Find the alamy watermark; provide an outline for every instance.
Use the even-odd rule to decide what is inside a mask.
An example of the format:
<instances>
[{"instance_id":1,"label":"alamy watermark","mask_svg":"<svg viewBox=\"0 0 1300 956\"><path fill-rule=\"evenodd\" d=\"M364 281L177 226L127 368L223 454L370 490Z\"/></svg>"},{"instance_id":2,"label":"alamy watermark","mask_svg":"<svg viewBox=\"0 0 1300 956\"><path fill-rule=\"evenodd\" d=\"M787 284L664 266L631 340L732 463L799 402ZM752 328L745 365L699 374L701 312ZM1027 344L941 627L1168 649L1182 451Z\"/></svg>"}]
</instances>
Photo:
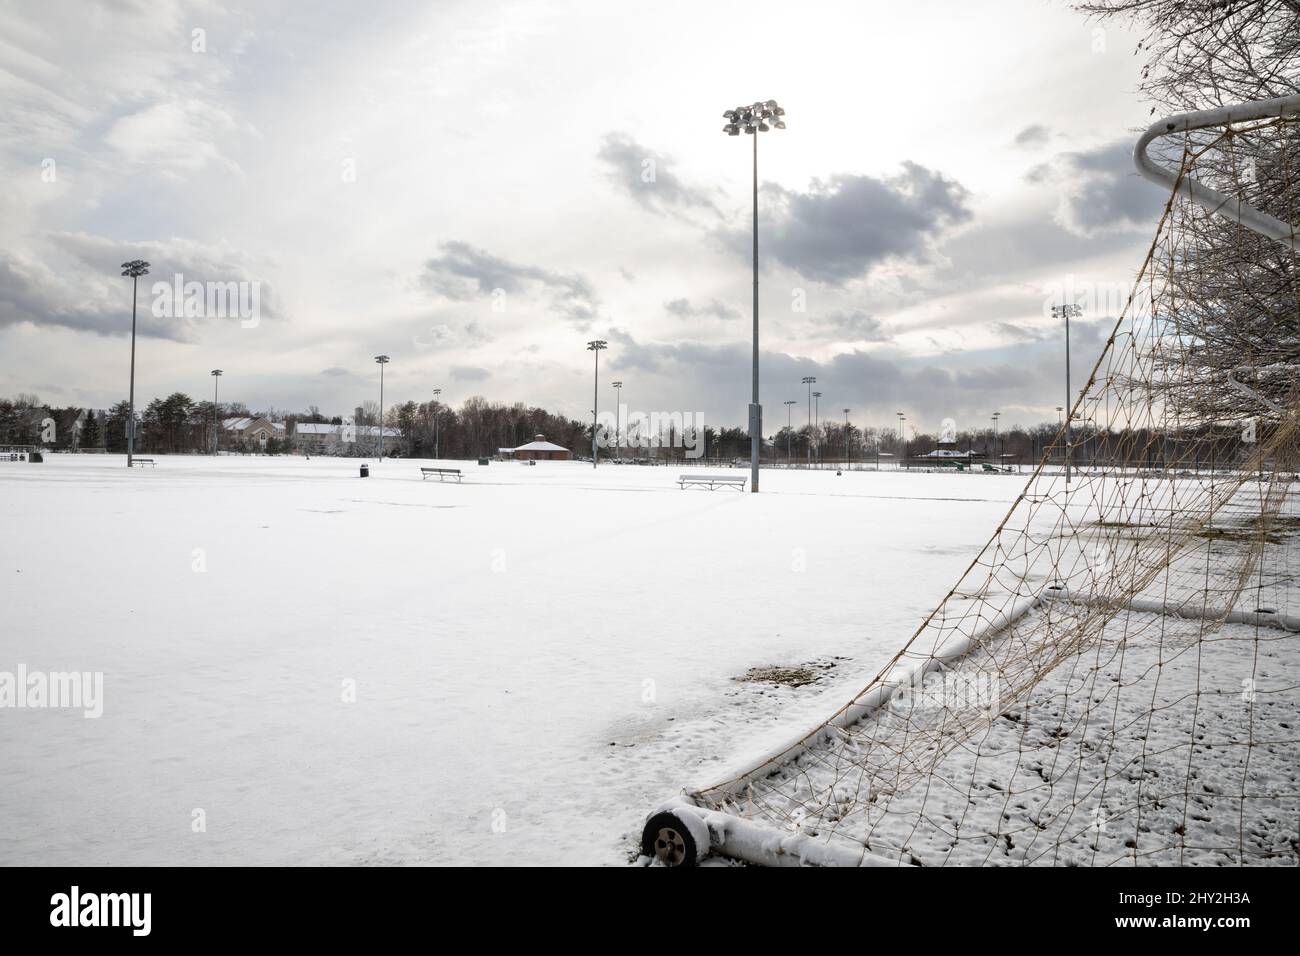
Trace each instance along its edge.
<instances>
[{"instance_id":1,"label":"alamy watermark","mask_svg":"<svg viewBox=\"0 0 1300 956\"><path fill-rule=\"evenodd\" d=\"M81 709L85 719L98 719L103 714L103 672L56 672L28 671L26 665L20 663L15 671L0 671L0 708L29 709Z\"/></svg>"},{"instance_id":2,"label":"alamy watermark","mask_svg":"<svg viewBox=\"0 0 1300 956\"><path fill-rule=\"evenodd\" d=\"M704 414L699 412L664 411L646 412L631 411L627 405L620 404L615 412L604 411L597 414L596 439L599 448L636 449L682 448L687 459L697 459L705 454L705 433Z\"/></svg>"},{"instance_id":3,"label":"alamy watermark","mask_svg":"<svg viewBox=\"0 0 1300 956\"><path fill-rule=\"evenodd\" d=\"M153 299L151 309L153 316L160 318L239 318L241 328L256 328L261 322L261 283L257 281L186 281L182 274L176 273L171 283L163 281L155 282L151 288Z\"/></svg>"},{"instance_id":4,"label":"alamy watermark","mask_svg":"<svg viewBox=\"0 0 1300 956\"><path fill-rule=\"evenodd\" d=\"M961 671L925 672L918 668L901 681L890 696L889 705L896 713L946 710L952 712L977 711L991 719L1001 712L1002 699L999 680L994 673L965 673Z\"/></svg>"}]
</instances>

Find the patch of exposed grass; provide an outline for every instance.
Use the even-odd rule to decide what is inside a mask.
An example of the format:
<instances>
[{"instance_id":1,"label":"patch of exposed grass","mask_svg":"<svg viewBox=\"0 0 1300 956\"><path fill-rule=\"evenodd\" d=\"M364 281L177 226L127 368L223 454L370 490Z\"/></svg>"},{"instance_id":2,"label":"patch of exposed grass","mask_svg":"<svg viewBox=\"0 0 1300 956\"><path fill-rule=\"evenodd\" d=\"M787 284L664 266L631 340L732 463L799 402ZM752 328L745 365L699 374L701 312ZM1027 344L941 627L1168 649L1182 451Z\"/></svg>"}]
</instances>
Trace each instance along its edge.
<instances>
[{"instance_id":1,"label":"patch of exposed grass","mask_svg":"<svg viewBox=\"0 0 1300 956\"><path fill-rule=\"evenodd\" d=\"M790 687L799 687L814 683L840 663L849 659L841 656L832 656L815 660L802 665L790 666L764 666L751 668L743 675L733 678L738 682L775 684Z\"/></svg>"},{"instance_id":2,"label":"patch of exposed grass","mask_svg":"<svg viewBox=\"0 0 1300 956\"><path fill-rule=\"evenodd\" d=\"M772 683L792 687L798 687L816 682L820 675L810 667L789 667L769 666L751 668L744 674L734 679L741 682Z\"/></svg>"},{"instance_id":3,"label":"patch of exposed grass","mask_svg":"<svg viewBox=\"0 0 1300 956\"><path fill-rule=\"evenodd\" d=\"M1268 544L1280 544L1283 540L1283 536L1273 533L1264 533L1256 528L1246 527L1206 527L1197 533L1198 537L1210 540L1237 543L1252 543L1261 540Z\"/></svg>"}]
</instances>

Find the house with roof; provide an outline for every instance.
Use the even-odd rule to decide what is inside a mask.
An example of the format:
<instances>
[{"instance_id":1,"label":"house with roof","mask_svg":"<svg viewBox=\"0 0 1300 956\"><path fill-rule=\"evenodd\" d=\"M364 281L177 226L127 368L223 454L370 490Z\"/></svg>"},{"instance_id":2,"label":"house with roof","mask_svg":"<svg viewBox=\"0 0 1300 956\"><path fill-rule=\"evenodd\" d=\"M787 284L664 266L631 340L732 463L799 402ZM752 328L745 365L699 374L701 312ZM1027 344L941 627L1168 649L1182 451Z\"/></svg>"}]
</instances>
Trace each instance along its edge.
<instances>
[{"instance_id":1,"label":"house with roof","mask_svg":"<svg viewBox=\"0 0 1300 956\"><path fill-rule=\"evenodd\" d=\"M512 457L517 460L570 460L572 455L569 449L547 441L543 434L537 434L533 441L512 449L504 448L499 449L499 453L504 457Z\"/></svg>"},{"instance_id":2,"label":"house with roof","mask_svg":"<svg viewBox=\"0 0 1300 956\"><path fill-rule=\"evenodd\" d=\"M224 419L221 424L224 438L223 444L230 446L242 445L264 449L271 439L283 439L287 436L284 423L274 423L262 417L236 417Z\"/></svg>"}]
</instances>

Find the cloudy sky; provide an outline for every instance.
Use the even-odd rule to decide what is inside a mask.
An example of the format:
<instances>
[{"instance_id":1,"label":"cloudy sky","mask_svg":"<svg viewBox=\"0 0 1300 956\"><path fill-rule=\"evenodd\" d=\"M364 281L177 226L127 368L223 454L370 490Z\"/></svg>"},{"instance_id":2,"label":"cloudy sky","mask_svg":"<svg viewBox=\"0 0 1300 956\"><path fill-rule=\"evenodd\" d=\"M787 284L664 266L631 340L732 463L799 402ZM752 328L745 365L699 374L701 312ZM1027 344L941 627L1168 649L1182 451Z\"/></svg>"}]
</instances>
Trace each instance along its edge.
<instances>
[{"instance_id":1,"label":"cloudy sky","mask_svg":"<svg viewBox=\"0 0 1300 956\"><path fill-rule=\"evenodd\" d=\"M1044 311L1049 299L1067 294L1092 306L1074 336L1077 375L1085 375L1152 231L1162 197L1131 172L1130 146L1149 111L1134 91L1141 65L1134 34L1087 21L1059 0L972 0L820 3L400 2L352 3L6 2L0 9L0 395L34 391L48 403L105 406L127 394L131 292L118 263L143 257L154 272L142 285L137 395L209 394L209 368L223 367L222 397L252 406L344 412L378 394L374 354L387 352L386 400L484 397L537 404L583 418L591 408L590 338L607 338L601 382L620 378L632 409L700 411L714 424L744 424L750 373L750 140L722 134L724 108L774 97L787 109L788 129L760 135L763 396L769 433L786 419L782 400L805 398L802 376L817 375L824 411L851 407L855 423L886 425L900 408L922 427L983 424L995 409L1013 423L1052 419L1063 400L1061 332ZM154 313L153 281L255 282L259 319Z\"/></svg>"}]
</instances>

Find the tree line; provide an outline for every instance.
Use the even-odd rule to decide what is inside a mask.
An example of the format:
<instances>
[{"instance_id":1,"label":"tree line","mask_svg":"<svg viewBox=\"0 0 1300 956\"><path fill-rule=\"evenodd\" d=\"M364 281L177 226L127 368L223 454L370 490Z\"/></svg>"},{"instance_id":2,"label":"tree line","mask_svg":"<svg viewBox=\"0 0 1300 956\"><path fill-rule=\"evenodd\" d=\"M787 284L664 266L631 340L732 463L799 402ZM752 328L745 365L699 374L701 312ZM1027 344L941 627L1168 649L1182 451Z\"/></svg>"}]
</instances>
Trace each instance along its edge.
<instances>
[{"instance_id":1,"label":"tree line","mask_svg":"<svg viewBox=\"0 0 1300 956\"><path fill-rule=\"evenodd\" d=\"M384 410L385 426L398 432L400 453L408 457L466 459L491 456L501 448L514 448L540 435L580 456L589 455L592 425L524 403L505 404L474 395L457 407L437 401L400 403ZM1238 425L1198 425L1163 435L1135 427L1117 431L1088 420L1072 426L1073 458L1079 462L1122 462L1156 466L1166 461L1233 462L1246 453ZM57 450L100 450L125 453L128 401L122 400L103 412L73 406L47 407L35 395L21 394L13 398L0 398L0 445L32 445ZM859 426L831 421L780 430L765 443L765 462L916 460L939 448L940 435L908 428ZM169 454L203 453L212 450L214 405L177 392L148 402L138 413L137 452ZM1039 460L1050 447L1060 457L1061 424L1046 422L1031 426L956 430L949 448L983 459L1027 463ZM278 453L292 451L294 428L300 423L376 425L379 417L377 403L359 405L350 416L326 416L314 404L305 411L289 412L271 407L254 412L241 402L221 403L215 408L215 421L236 417L259 417L286 424L287 439L273 439L265 446L246 446L226 433L219 444L222 451ZM693 440L704 458L725 460L748 459L751 443L746 429L705 427ZM670 447L647 450L637 446L619 447L616 435L602 433L601 457L685 460L689 455L677 436L663 435ZM1261 441L1273 424L1261 420Z\"/></svg>"}]
</instances>

